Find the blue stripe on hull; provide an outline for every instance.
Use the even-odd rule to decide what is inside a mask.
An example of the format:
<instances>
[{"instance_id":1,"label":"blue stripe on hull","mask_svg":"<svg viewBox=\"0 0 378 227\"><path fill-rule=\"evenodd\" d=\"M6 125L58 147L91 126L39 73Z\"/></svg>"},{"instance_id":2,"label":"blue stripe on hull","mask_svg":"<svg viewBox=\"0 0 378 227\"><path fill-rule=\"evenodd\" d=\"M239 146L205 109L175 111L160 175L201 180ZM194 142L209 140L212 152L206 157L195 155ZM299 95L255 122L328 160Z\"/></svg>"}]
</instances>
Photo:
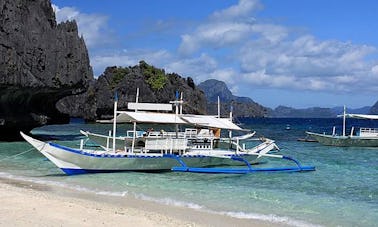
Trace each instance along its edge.
<instances>
[{"instance_id":1,"label":"blue stripe on hull","mask_svg":"<svg viewBox=\"0 0 378 227\"><path fill-rule=\"evenodd\" d=\"M61 168L61 169L65 174L70 175L85 174L89 172L83 169L73 169L65 168Z\"/></svg>"},{"instance_id":2,"label":"blue stripe on hull","mask_svg":"<svg viewBox=\"0 0 378 227\"><path fill-rule=\"evenodd\" d=\"M61 168L61 169L65 174L70 175L90 174L99 173L105 173L124 172L147 172L151 173L155 172L156 173L161 172L165 172L170 171L172 170L105 170L87 169L77 169L65 168Z\"/></svg>"}]
</instances>

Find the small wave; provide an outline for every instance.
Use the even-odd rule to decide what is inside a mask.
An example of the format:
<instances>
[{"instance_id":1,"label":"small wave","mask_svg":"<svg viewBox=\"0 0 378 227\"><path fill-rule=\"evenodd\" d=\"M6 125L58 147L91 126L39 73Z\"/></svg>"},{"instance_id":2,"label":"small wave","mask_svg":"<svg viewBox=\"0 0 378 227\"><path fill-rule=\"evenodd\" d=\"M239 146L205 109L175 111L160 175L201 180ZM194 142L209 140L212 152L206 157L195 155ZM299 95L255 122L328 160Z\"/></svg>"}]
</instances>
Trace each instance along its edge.
<instances>
[{"instance_id":1,"label":"small wave","mask_svg":"<svg viewBox=\"0 0 378 227\"><path fill-rule=\"evenodd\" d=\"M0 172L0 177L16 180L24 181L27 182L40 184L48 186L55 186L72 190L76 191L92 193L99 195L112 196L116 196L123 197L127 195L129 191L121 191L117 192L111 191L106 191L98 190L76 185L70 185L65 183L54 181L35 179L33 179L28 177L16 176L8 173Z\"/></svg>"},{"instance_id":2,"label":"small wave","mask_svg":"<svg viewBox=\"0 0 378 227\"><path fill-rule=\"evenodd\" d=\"M95 193L98 195L114 196L117 197L125 197L128 193L127 191L117 192L104 191L100 191Z\"/></svg>"},{"instance_id":3,"label":"small wave","mask_svg":"<svg viewBox=\"0 0 378 227\"><path fill-rule=\"evenodd\" d=\"M142 194L134 194L134 197L142 200L155 202L161 204L170 205L168 206L184 207L196 210L199 210L205 208L202 206L194 203L179 201L169 198L155 198Z\"/></svg>"},{"instance_id":4,"label":"small wave","mask_svg":"<svg viewBox=\"0 0 378 227\"><path fill-rule=\"evenodd\" d=\"M189 208L191 209L198 210L209 213L222 215L240 219L251 219L265 221L272 223L279 223L286 224L290 226L303 227L319 227L322 225L317 225L299 220L294 219L287 217L278 216L273 214L268 215L264 214L251 213L226 211L215 211L201 205L189 202L180 201L169 198L155 198L142 194L134 194L134 197L138 199L155 202L161 204L172 206Z\"/></svg>"},{"instance_id":5,"label":"small wave","mask_svg":"<svg viewBox=\"0 0 378 227\"><path fill-rule=\"evenodd\" d=\"M274 223L279 223L288 224L289 226L304 227L319 227L322 225L317 225L309 223L299 220L291 219L293 218L279 216L272 214L267 215L265 214L250 213L240 212L214 212L216 213L229 216L232 217L242 219L252 219L266 221Z\"/></svg>"}]
</instances>

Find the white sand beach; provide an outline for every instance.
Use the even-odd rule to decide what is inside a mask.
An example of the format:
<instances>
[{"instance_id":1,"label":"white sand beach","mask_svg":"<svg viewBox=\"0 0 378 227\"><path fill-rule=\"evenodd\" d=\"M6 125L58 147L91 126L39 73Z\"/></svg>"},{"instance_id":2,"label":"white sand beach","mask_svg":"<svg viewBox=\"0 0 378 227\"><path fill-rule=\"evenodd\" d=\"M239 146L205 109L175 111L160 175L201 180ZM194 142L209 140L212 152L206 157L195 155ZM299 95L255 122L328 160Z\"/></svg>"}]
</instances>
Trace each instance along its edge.
<instances>
[{"instance_id":1,"label":"white sand beach","mask_svg":"<svg viewBox=\"0 0 378 227\"><path fill-rule=\"evenodd\" d=\"M277 226L277 223L270 223L257 220L245 219L239 219L221 215L196 210L188 208L170 206L137 199L127 196L123 197L107 196L81 192L55 186L48 186L30 182L4 178L0 178L0 226Z\"/></svg>"}]
</instances>

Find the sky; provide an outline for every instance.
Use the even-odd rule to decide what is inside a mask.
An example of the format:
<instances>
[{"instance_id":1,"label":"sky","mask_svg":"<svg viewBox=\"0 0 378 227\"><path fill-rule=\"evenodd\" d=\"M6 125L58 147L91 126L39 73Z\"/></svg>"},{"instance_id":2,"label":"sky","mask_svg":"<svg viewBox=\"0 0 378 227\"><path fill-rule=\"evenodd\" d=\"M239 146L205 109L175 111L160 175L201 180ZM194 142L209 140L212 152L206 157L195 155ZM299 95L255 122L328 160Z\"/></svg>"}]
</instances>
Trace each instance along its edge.
<instances>
[{"instance_id":1,"label":"sky","mask_svg":"<svg viewBox=\"0 0 378 227\"><path fill-rule=\"evenodd\" d=\"M193 0L189 1L179 0L51 0L58 22L69 20L76 20L80 33L85 39L95 77L101 76L107 66L121 66L125 67L137 65L141 60L169 72L174 72L184 77L192 77L197 85L208 79L217 79L225 82L234 95L248 97L264 106L272 108L282 105L297 108L346 106L352 108L372 106L378 99L378 2L374 0L305 0Z\"/></svg>"}]
</instances>

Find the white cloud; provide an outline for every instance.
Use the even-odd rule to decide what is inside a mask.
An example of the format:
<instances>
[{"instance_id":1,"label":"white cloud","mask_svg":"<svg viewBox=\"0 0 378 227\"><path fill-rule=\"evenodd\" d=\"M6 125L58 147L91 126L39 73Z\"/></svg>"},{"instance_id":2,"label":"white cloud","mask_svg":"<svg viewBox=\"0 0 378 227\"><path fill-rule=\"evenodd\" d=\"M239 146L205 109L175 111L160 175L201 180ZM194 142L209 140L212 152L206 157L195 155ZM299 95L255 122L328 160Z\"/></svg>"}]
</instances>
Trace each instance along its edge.
<instances>
[{"instance_id":1,"label":"white cloud","mask_svg":"<svg viewBox=\"0 0 378 227\"><path fill-rule=\"evenodd\" d=\"M240 0L238 4L223 10L215 12L211 15L205 23L197 27L197 29L190 34L185 34L181 36L182 40L178 52L185 55L189 55L204 47L217 48L222 48L239 43L254 32L260 33L261 32L268 33L268 29L264 29L260 27L254 27L254 22L255 20L250 14L261 7L260 3L256 0Z\"/></svg>"},{"instance_id":2,"label":"white cloud","mask_svg":"<svg viewBox=\"0 0 378 227\"><path fill-rule=\"evenodd\" d=\"M325 79L322 77L298 77L285 75L267 74L265 70L261 70L256 72L246 73L242 75L243 80L247 82L249 85L253 85L257 87L283 88L288 88L296 90L303 90L322 91L326 90L338 92L343 92L350 91L350 88L356 86L358 81L359 80L352 76L338 76Z\"/></svg>"},{"instance_id":3,"label":"white cloud","mask_svg":"<svg viewBox=\"0 0 378 227\"><path fill-rule=\"evenodd\" d=\"M233 85L237 84L238 81L236 80L237 76L237 72L233 71L235 70L231 68L227 68L225 69L218 69L209 74L211 79L212 78L217 79L225 82L229 85ZM206 79L208 78L204 78L204 80Z\"/></svg>"},{"instance_id":4,"label":"white cloud","mask_svg":"<svg viewBox=\"0 0 378 227\"><path fill-rule=\"evenodd\" d=\"M372 75L378 76L378 65L376 65L372 67L371 72L374 74Z\"/></svg>"},{"instance_id":5,"label":"white cloud","mask_svg":"<svg viewBox=\"0 0 378 227\"><path fill-rule=\"evenodd\" d=\"M88 47L95 47L99 45L107 44L113 42L114 39L112 38L110 33L112 33L108 27L107 20L108 22L108 17L103 15L95 14L88 14L79 12L76 8L72 7L66 7L60 8L53 4L52 6L54 11L56 15L56 19L58 23L62 22L75 20L78 24L79 34L83 36Z\"/></svg>"},{"instance_id":6,"label":"white cloud","mask_svg":"<svg viewBox=\"0 0 378 227\"><path fill-rule=\"evenodd\" d=\"M245 79L251 77L261 81L256 83L249 79L249 83L256 84L263 83L267 86L285 88L307 90L350 91L356 88L361 88L366 81L364 78L370 74L371 64L364 59L370 54L376 51L374 47L363 45L355 45L348 42L332 41L319 41L311 36L307 35L292 39L285 39L278 43L273 43L261 40L257 41L252 41L243 46L239 52L241 67L242 71L246 73Z\"/></svg>"},{"instance_id":7,"label":"white cloud","mask_svg":"<svg viewBox=\"0 0 378 227\"><path fill-rule=\"evenodd\" d=\"M378 84L375 80L368 82L368 78L378 74L378 66L374 66L372 62L366 60L370 54L376 53L377 49L372 46L356 44L334 40L319 40L308 34L299 34L291 32L291 28L277 24L261 22L254 14L256 10L262 9L258 0L240 0L239 3L226 9L215 12L205 21L191 32L183 35L178 51L187 58L194 56L197 52L206 53L218 62L218 68L207 74L212 78L224 80L233 86L231 78L241 74L242 81L238 81L239 86L249 86L257 85L266 87L301 90L344 92L362 88L366 86L376 87ZM232 58L232 70L228 61ZM234 65L240 65L239 69ZM228 57L224 58L226 52Z\"/></svg>"},{"instance_id":8,"label":"white cloud","mask_svg":"<svg viewBox=\"0 0 378 227\"><path fill-rule=\"evenodd\" d=\"M79 13L75 8L71 7L65 7L61 8L56 5L52 4L53 11L55 12L56 18L56 19L58 23L63 22L67 20L72 20L76 18L79 14Z\"/></svg>"},{"instance_id":9,"label":"white cloud","mask_svg":"<svg viewBox=\"0 0 378 227\"><path fill-rule=\"evenodd\" d=\"M219 11L213 13L210 18L212 19L219 20L224 20L225 18L230 19L238 18L242 17L246 17L250 16L250 13L257 10L262 8L262 5L258 2L260 1L250 0L240 0L238 4L230 7L226 9Z\"/></svg>"},{"instance_id":10,"label":"white cloud","mask_svg":"<svg viewBox=\"0 0 378 227\"><path fill-rule=\"evenodd\" d=\"M288 32L286 28L282 26L270 24L256 24L252 26L252 31L255 33L259 34L265 39L273 43L276 43L284 39L288 34Z\"/></svg>"},{"instance_id":11,"label":"white cloud","mask_svg":"<svg viewBox=\"0 0 378 227\"><path fill-rule=\"evenodd\" d=\"M182 43L180 44L179 51L182 54L187 55L191 54L195 52L199 49L203 47L220 48L239 43L239 42L247 37L252 30L252 26L248 24L235 22L216 22L218 23L213 23L201 25L194 33L190 34L186 34L182 35Z\"/></svg>"},{"instance_id":12,"label":"white cloud","mask_svg":"<svg viewBox=\"0 0 378 227\"><path fill-rule=\"evenodd\" d=\"M216 60L208 55L206 54L201 54L199 57L187 58L182 59L178 58L169 63L165 66L167 72L175 72L183 76L187 77L189 76L193 78L196 82L200 82L206 79L207 78L209 78L209 74L213 72L218 68L218 64Z\"/></svg>"}]
</instances>

